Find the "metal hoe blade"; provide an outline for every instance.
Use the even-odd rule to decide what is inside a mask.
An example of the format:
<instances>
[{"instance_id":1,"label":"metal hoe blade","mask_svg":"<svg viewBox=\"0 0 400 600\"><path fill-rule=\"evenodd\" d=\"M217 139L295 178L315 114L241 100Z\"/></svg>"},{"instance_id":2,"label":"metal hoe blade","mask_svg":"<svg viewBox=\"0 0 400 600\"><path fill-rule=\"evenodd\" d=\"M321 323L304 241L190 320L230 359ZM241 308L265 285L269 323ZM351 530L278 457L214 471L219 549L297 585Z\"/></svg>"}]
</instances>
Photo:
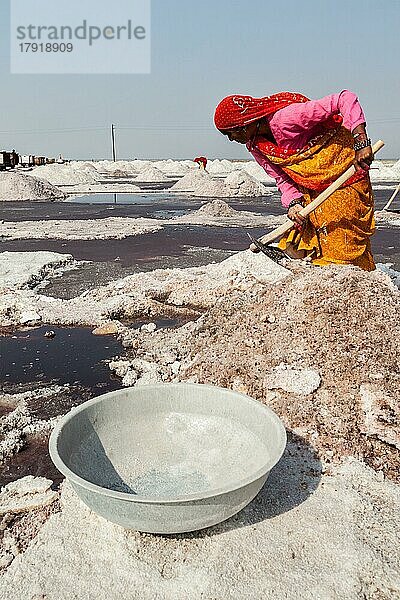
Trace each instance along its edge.
<instances>
[{"instance_id":1,"label":"metal hoe blade","mask_svg":"<svg viewBox=\"0 0 400 600\"><path fill-rule=\"evenodd\" d=\"M279 248L266 245L263 244L256 239L252 237L248 232L247 234L253 244L264 254L270 258L270 259L279 264L284 260L289 258L287 254Z\"/></svg>"}]
</instances>

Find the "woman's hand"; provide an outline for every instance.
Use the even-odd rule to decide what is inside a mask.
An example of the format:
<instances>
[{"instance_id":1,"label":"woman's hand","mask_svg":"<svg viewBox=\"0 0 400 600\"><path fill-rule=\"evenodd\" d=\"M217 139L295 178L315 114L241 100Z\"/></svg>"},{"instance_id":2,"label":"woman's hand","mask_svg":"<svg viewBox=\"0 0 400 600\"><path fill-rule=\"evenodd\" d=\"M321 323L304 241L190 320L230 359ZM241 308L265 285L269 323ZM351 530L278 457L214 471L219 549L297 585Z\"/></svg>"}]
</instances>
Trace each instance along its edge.
<instances>
[{"instance_id":1,"label":"woman's hand","mask_svg":"<svg viewBox=\"0 0 400 600\"><path fill-rule=\"evenodd\" d=\"M355 171L368 170L374 158L371 146L367 146L367 147L357 151L356 150L355 157L353 164L355 168L357 170Z\"/></svg>"},{"instance_id":2,"label":"woman's hand","mask_svg":"<svg viewBox=\"0 0 400 600\"><path fill-rule=\"evenodd\" d=\"M290 207L287 213L289 219L293 221L295 224L296 228L301 229L304 225L307 218L298 213L304 208L301 204L295 204L294 206Z\"/></svg>"}]
</instances>

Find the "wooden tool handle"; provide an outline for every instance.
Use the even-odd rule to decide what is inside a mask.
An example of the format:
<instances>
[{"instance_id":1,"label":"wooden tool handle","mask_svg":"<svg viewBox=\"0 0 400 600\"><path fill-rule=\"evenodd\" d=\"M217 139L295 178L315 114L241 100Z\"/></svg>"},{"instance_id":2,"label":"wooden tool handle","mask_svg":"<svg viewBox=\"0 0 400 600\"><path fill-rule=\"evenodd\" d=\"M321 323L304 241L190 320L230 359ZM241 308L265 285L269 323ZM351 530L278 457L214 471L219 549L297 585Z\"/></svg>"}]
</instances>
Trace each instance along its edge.
<instances>
[{"instance_id":1,"label":"wooden tool handle","mask_svg":"<svg viewBox=\"0 0 400 600\"><path fill-rule=\"evenodd\" d=\"M343 174L316 198L299 212L303 216L307 216L320 205L339 188L355 173L355 168L352 164ZM293 221L287 219L284 223L274 230L258 239L259 242L266 245L274 241L279 238L293 227ZM383 141L379 139L372 147L373 154L376 154L384 145ZM249 248L254 252L258 252L260 250L252 243Z\"/></svg>"}]
</instances>

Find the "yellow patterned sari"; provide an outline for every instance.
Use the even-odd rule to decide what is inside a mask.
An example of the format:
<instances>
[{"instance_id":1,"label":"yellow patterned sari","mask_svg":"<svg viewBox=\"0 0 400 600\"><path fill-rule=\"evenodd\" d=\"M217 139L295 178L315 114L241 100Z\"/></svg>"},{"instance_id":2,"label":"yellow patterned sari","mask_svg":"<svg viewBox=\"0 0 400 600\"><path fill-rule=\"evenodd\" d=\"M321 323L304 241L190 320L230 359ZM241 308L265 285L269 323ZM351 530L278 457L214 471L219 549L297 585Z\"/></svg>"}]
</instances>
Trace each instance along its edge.
<instances>
[{"instance_id":1,"label":"yellow patterned sari","mask_svg":"<svg viewBox=\"0 0 400 600\"><path fill-rule=\"evenodd\" d=\"M302 250L313 257L312 262L317 265L338 264L351 264L368 271L374 270L375 266L371 250L370 239L375 230L373 196L369 175L356 174L338 190L331 195L324 203L310 214L306 225L302 231L292 230L280 240L279 247L285 250L290 242L298 250ZM353 140L351 133L345 127L341 126L333 130L329 130L304 149L288 156L277 156L263 151L271 162L278 165L295 181L308 204L342 174L350 165L354 157Z\"/></svg>"}]
</instances>

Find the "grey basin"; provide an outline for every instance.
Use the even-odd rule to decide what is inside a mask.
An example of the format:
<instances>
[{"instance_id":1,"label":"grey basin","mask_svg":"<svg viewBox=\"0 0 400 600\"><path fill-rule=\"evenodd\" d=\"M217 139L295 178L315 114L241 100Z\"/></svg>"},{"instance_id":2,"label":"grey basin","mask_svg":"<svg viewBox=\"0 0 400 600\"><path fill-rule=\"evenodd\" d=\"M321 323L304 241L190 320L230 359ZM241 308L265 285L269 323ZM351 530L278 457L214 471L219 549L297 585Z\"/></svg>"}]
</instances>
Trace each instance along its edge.
<instances>
[{"instance_id":1,"label":"grey basin","mask_svg":"<svg viewBox=\"0 0 400 600\"><path fill-rule=\"evenodd\" d=\"M278 416L267 407L245 395L225 389L206 385L179 383L121 389L90 400L69 412L54 429L50 439L50 455L57 468L65 475L78 495L88 507L103 517L126 528L153 533L173 533L193 531L219 523L237 513L255 497L265 482L271 469L280 459L286 444L286 432Z\"/></svg>"}]
</instances>

